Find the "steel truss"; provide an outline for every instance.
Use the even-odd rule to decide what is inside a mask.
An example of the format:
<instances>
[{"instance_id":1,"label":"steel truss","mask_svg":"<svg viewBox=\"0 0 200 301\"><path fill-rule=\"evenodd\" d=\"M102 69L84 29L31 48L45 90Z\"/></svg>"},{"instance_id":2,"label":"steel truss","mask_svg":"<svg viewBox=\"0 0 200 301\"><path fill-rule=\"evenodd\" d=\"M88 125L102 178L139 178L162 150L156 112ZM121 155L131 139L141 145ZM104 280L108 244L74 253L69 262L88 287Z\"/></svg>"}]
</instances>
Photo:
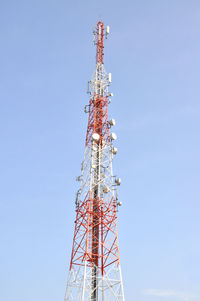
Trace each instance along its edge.
<instances>
[{"instance_id":1,"label":"steel truss","mask_svg":"<svg viewBox=\"0 0 200 301\"><path fill-rule=\"evenodd\" d=\"M110 134L110 124L108 118L109 91L110 79L104 68L103 62L104 34L105 36L104 23L98 22L94 32L95 42L97 48L96 55L96 69L89 83L89 89L90 99L89 104L84 110L89 113L84 158L81 168L81 176L77 178L80 182L80 188L77 193L76 202L76 217L70 266L65 297L65 301L125 301L123 287L119 255L117 228L117 219L118 203L117 189L112 170L113 150L113 145L112 138Z\"/></svg>"}]
</instances>

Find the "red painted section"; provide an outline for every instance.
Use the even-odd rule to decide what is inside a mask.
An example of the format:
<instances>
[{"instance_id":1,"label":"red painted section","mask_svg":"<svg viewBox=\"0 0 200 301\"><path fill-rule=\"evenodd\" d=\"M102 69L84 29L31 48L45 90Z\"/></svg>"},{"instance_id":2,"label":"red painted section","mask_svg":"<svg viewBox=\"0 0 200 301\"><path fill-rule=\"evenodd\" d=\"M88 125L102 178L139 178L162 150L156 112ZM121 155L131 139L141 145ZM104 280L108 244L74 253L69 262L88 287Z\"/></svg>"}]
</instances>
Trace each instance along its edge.
<instances>
[{"instance_id":1,"label":"red painted section","mask_svg":"<svg viewBox=\"0 0 200 301\"><path fill-rule=\"evenodd\" d=\"M86 145L87 145L91 144L92 140L92 134L97 132L100 136L100 143L103 145L104 141L109 143L110 141L109 131L108 116L108 97L104 97L104 98L98 95L95 95L93 100L91 97L89 104L89 114L87 131L86 140Z\"/></svg>"},{"instance_id":2,"label":"red painted section","mask_svg":"<svg viewBox=\"0 0 200 301\"><path fill-rule=\"evenodd\" d=\"M80 265L84 266L85 260L87 261L87 266L92 267L94 262L103 275L105 272L107 267L117 262L119 263L118 242L117 231L117 227L116 223L117 221L115 201L111 198L106 200L98 200L98 205L100 209L98 212L94 212L93 208L94 200L90 196L90 192L84 201L79 204L76 214L75 229L74 233L72 254L71 258L70 269L71 269L73 265ZM99 234L97 238L97 242L99 247L99 251L97 255L93 249L93 230L97 225L99 228ZM94 218L95 216L98 220L98 224L93 224Z\"/></svg>"},{"instance_id":3,"label":"red painted section","mask_svg":"<svg viewBox=\"0 0 200 301\"><path fill-rule=\"evenodd\" d=\"M104 48L104 25L100 20L97 24L97 40L96 57L96 63L100 63L103 64Z\"/></svg>"}]
</instances>

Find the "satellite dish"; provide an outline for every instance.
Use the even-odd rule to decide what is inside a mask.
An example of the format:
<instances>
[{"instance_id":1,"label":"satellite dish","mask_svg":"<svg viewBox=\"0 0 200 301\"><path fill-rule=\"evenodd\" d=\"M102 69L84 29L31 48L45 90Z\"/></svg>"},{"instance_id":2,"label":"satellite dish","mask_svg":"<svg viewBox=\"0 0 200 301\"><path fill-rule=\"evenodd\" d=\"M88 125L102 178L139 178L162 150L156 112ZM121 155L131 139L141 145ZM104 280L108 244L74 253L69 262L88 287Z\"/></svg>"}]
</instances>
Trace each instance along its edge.
<instances>
[{"instance_id":1,"label":"satellite dish","mask_svg":"<svg viewBox=\"0 0 200 301\"><path fill-rule=\"evenodd\" d=\"M92 138L94 141L99 141L100 136L99 135L98 133L93 133Z\"/></svg>"}]
</instances>

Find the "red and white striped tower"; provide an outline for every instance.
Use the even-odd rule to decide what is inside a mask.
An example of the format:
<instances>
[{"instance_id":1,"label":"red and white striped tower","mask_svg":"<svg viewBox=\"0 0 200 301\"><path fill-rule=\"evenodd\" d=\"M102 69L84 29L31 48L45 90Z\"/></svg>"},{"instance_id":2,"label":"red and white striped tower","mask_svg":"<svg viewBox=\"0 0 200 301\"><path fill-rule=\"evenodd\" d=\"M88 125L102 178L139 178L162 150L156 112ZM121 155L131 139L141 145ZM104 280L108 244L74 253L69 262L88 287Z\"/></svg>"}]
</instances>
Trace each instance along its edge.
<instances>
[{"instance_id":1,"label":"red and white striped tower","mask_svg":"<svg viewBox=\"0 0 200 301\"><path fill-rule=\"evenodd\" d=\"M81 168L81 175L77 179L80 183L80 188L77 193L76 202L76 217L72 251L66 292L65 297L65 301L125 301L121 272L119 253L117 229L117 217L118 207L122 203L118 201L117 186L121 184L121 179L113 176L112 167L112 161L117 152L117 148L113 146L113 141L117 138L115 134L111 132L111 127L115 125L115 119L108 119L108 106L112 93L108 92L111 81L111 73L107 74L104 68L104 36L106 39L109 32L109 26L105 31L103 22L99 21L94 29L94 42L96 46L96 67L92 78L88 84L88 92L90 96L89 105L85 106L85 112L89 114L86 138L84 159Z\"/></svg>"}]
</instances>

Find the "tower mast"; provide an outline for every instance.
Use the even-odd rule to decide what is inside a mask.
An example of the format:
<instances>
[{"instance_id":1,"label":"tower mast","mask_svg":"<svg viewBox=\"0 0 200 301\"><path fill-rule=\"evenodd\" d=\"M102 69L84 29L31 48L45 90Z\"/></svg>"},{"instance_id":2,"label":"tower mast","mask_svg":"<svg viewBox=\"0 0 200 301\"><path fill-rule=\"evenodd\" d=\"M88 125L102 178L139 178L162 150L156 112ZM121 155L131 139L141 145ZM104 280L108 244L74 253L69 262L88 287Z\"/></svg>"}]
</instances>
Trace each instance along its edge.
<instances>
[{"instance_id":1,"label":"tower mast","mask_svg":"<svg viewBox=\"0 0 200 301\"><path fill-rule=\"evenodd\" d=\"M93 209L94 213L93 218L93 229L92 244L93 256L94 264L92 268L92 282L91 284L92 290L91 301L98 301L98 295L97 297L98 292L97 288L98 280L98 270L99 248L99 212L100 206L99 201L100 197L99 192L100 194L100 180L102 172L102 168L100 162L101 162L102 136L102 124L103 124L102 120L103 116L102 107L102 101L104 97L104 90L101 84L102 76L103 57L104 53L103 54L104 42L104 25L102 22L98 22L96 32L96 63L97 79L95 85L95 98L94 96L95 108L94 132L98 134L99 138L96 143L97 150L95 154L96 158L95 157L96 164L94 176L94 181L96 184L93 189L94 189L93 196L94 194L93 203Z\"/></svg>"},{"instance_id":2,"label":"tower mast","mask_svg":"<svg viewBox=\"0 0 200 301\"><path fill-rule=\"evenodd\" d=\"M111 82L111 73L107 74L104 68L104 39L109 33L109 26L105 31L103 22L99 20L93 32L94 36L94 42L96 46L96 66L95 71L88 85L88 92L90 96L89 106L85 106L85 112L89 113L84 156L81 169L82 173L77 179L80 183L80 188L77 193L76 202L76 218L70 266L65 297L65 301L125 301L121 273L119 254L117 230L117 214L118 208L121 204L118 200L117 188L121 183L121 179L113 176L112 169L112 161L114 156L117 152L117 148L113 146L113 142L116 138L115 134L110 132L110 128L116 124L114 119L108 120L108 104L112 95L109 91L109 87Z\"/></svg>"}]
</instances>

